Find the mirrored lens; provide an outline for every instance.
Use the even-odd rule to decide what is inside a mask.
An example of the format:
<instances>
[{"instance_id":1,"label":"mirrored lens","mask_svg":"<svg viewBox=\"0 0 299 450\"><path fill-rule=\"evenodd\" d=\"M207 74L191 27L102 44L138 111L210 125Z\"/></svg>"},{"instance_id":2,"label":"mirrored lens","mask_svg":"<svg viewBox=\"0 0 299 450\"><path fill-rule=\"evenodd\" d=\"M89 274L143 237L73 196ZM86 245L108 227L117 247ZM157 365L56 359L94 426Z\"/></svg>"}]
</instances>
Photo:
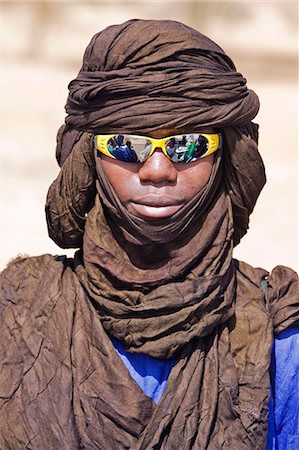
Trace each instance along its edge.
<instances>
[{"instance_id":1,"label":"mirrored lens","mask_svg":"<svg viewBox=\"0 0 299 450\"><path fill-rule=\"evenodd\" d=\"M207 138L199 134L190 134L186 135L175 136L167 141L166 146L166 150L169 157L175 162L190 162L195 161L201 157L207 152L209 147Z\"/></svg>"},{"instance_id":2,"label":"mirrored lens","mask_svg":"<svg viewBox=\"0 0 299 450\"><path fill-rule=\"evenodd\" d=\"M109 139L107 144L108 150L117 160L128 162L141 162L145 161L150 153L152 147L150 141L144 137L135 136L131 135L116 135Z\"/></svg>"},{"instance_id":3,"label":"mirrored lens","mask_svg":"<svg viewBox=\"0 0 299 450\"><path fill-rule=\"evenodd\" d=\"M115 135L108 140L107 147L108 152L118 160L128 162L143 162L150 156L152 149L152 143L147 137L132 135ZM174 162L192 162L204 156L209 150L209 142L207 138L201 134L186 134L172 137L165 142L165 147L168 157Z\"/></svg>"}]
</instances>

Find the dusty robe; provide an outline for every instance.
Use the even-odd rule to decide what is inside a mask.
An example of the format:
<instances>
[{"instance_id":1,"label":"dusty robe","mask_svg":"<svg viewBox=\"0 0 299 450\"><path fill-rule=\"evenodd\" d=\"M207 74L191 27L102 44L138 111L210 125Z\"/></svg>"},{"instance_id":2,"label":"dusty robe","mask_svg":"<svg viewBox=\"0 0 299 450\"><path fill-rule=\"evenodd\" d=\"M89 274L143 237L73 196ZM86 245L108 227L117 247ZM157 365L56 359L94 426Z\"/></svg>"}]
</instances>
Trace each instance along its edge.
<instances>
[{"instance_id":1,"label":"dusty robe","mask_svg":"<svg viewBox=\"0 0 299 450\"><path fill-rule=\"evenodd\" d=\"M66 120L58 135L57 156L62 170L49 189L46 207L49 234L59 246L80 248L74 259L47 255L16 260L3 272L2 287L0 343L0 448L6 450L37 449L201 449L262 449L265 445L268 413L270 356L274 334L298 322L298 279L292 270L278 266L271 274L236 261L232 257L233 248L247 231L250 213L265 182L264 166L257 150L257 126L251 122L260 107L257 96L247 88L246 81L220 47L198 32L177 22L136 20L108 28L94 37L86 50L80 72L70 84ZM120 131L146 133L157 129L200 130L208 126L220 129L224 138L223 151L217 153L209 182L198 195L173 216L172 220L153 225L131 215L120 203L102 169L99 155L93 151L93 133ZM110 340L111 335L120 340L128 351L165 359L175 356L177 361L170 375L165 393L158 405L145 396L122 363Z\"/></svg>"}]
</instances>

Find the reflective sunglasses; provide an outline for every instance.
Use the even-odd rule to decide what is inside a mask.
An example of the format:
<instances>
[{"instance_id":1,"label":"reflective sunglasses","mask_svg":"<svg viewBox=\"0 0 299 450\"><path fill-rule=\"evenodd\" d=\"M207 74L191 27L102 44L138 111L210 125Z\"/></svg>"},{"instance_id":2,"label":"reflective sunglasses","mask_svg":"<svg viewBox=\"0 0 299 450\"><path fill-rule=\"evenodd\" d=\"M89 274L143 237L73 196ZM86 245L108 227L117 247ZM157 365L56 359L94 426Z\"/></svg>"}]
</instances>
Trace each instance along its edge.
<instances>
[{"instance_id":1,"label":"reflective sunglasses","mask_svg":"<svg viewBox=\"0 0 299 450\"><path fill-rule=\"evenodd\" d=\"M123 134L95 135L94 140L95 148L103 154L120 161L139 163L143 163L152 155L156 148L160 148L168 159L174 162L180 162L185 163L192 162L209 155L213 153L222 147L222 136L218 133L209 134L203 133L191 133L171 136L161 139L154 139L150 137L137 135Z\"/></svg>"}]
</instances>

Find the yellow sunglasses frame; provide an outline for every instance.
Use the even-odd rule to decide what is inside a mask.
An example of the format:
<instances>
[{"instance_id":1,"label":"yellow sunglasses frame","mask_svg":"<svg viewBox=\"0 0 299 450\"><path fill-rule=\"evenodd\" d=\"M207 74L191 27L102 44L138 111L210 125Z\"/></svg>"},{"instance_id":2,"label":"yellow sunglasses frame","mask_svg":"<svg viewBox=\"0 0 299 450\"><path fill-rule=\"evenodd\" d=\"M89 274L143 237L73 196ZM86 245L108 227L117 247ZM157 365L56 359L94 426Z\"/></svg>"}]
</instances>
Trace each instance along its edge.
<instances>
[{"instance_id":1,"label":"yellow sunglasses frame","mask_svg":"<svg viewBox=\"0 0 299 450\"><path fill-rule=\"evenodd\" d=\"M135 135L127 133L122 134L126 136L127 135L136 138L145 138L150 141L152 145L152 149L150 153L146 159L148 159L154 152L157 148L161 148L162 152L168 159L173 160L168 156L165 145L169 139L190 134L199 134L205 137L208 141L209 146L209 150L203 155L198 159L208 156L216 151L221 148L222 142L222 138L221 134L217 133L208 134L204 133L197 133L184 133L177 135L170 136L160 139L156 139L143 135ZM121 134L121 133L116 134L100 135L95 135L94 140L96 150L98 150L103 154L114 159L116 159L108 150L108 141L113 137Z\"/></svg>"}]
</instances>

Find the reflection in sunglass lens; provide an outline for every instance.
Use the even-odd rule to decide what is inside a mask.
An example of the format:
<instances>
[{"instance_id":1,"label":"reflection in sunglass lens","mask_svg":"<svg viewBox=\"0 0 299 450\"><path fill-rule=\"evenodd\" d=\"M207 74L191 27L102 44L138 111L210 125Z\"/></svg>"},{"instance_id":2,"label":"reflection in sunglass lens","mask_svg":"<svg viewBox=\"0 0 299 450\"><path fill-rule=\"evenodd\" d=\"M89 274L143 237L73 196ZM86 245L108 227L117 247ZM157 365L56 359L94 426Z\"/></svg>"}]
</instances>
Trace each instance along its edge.
<instances>
[{"instance_id":1,"label":"reflection in sunglass lens","mask_svg":"<svg viewBox=\"0 0 299 450\"><path fill-rule=\"evenodd\" d=\"M207 138L201 135L198 135L198 137L196 141L196 149L194 153L194 156L198 158L199 157L203 156L209 149L209 144Z\"/></svg>"},{"instance_id":2,"label":"reflection in sunglass lens","mask_svg":"<svg viewBox=\"0 0 299 450\"><path fill-rule=\"evenodd\" d=\"M131 144L130 140L126 139L126 136L122 135L115 135L117 136L113 136L108 142L107 145L109 153L113 156L118 160L128 162L136 162L138 161L137 156L134 151Z\"/></svg>"},{"instance_id":3,"label":"reflection in sunglass lens","mask_svg":"<svg viewBox=\"0 0 299 450\"><path fill-rule=\"evenodd\" d=\"M169 157L175 162L188 162L195 161L203 155L208 151L208 140L203 136L199 134L191 134L187 135L182 135L171 138L166 144L166 150Z\"/></svg>"},{"instance_id":4,"label":"reflection in sunglass lens","mask_svg":"<svg viewBox=\"0 0 299 450\"><path fill-rule=\"evenodd\" d=\"M148 157L150 153L152 148L152 144L151 143L146 137L138 136L131 135L130 138L132 148L134 151L136 155L138 163L139 162L144 162Z\"/></svg>"},{"instance_id":5,"label":"reflection in sunglass lens","mask_svg":"<svg viewBox=\"0 0 299 450\"><path fill-rule=\"evenodd\" d=\"M151 151L152 145L150 141L144 137L139 137L131 135L116 135L108 140L107 146L109 153L117 159L117 160L129 162L144 162L147 158Z\"/></svg>"},{"instance_id":6,"label":"reflection in sunglass lens","mask_svg":"<svg viewBox=\"0 0 299 450\"><path fill-rule=\"evenodd\" d=\"M148 158L151 153L153 144L149 138L143 136L129 135L115 135L107 141L107 149L110 154L118 160L129 162L143 162ZM168 157L174 162L190 162L195 161L206 154L209 149L209 142L207 138L201 134L188 134L184 135L178 135L170 138L165 142L165 147Z\"/></svg>"}]
</instances>

